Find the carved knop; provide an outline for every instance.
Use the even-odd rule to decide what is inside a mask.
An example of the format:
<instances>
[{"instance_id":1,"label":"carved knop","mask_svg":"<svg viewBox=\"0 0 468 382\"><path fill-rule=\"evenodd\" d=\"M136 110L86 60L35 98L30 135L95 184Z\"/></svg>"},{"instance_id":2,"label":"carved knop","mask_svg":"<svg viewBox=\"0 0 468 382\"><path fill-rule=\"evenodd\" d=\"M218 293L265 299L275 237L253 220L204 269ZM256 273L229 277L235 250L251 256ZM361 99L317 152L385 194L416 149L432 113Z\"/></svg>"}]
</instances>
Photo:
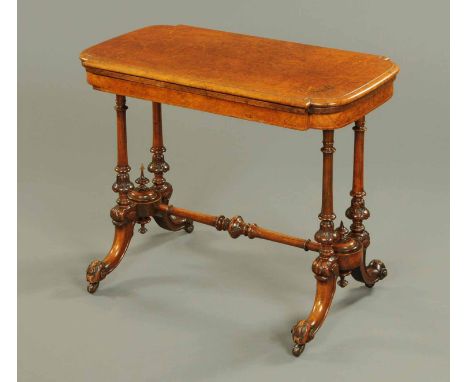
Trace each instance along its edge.
<instances>
[{"instance_id":1,"label":"carved knop","mask_svg":"<svg viewBox=\"0 0 468 382\"><path fill-rule=\"evenodd\" d=\"M329 220L322 220L320 223L320 227L318 231L315 233L314 237L316 241L323 245L330 246L336 241L337 241L337 233L334 229L333 221Z\"/></svg>"},{"instance_id":2,"label":"carved knop","mask_svg":"<svg viewBox=\"0 0 468 382\"><path fill-rule=\"evenodd\" d=\"M134 189L134 186L130 179L129 173L131 169L127 164L126 166L118 166L114 168L117 173L116 180L112 186L112 190L117 193L119 193L119 198L116 202L120 205L128 205L129 203L126 195L129 191Z\"/></svg>"},{"instance_id":3,"label":"carved knop","mask_svg":"<svg viewBox=\"0 0 468 382\"><path fill-rule=\"evenodd\" d=\"M215 226L215 228L219 231L226 231L230 223L230 219L226 218L223 214L216 219Z\"/></svg>"},{"instance_id":4,"label":"carved knop","mask_svg":"<svg viewBox=\"0 0 468 382\"><path fill-rule=\"evenodd\" d=\"M365 119L363 116L362 118L356 121L355 120L355 125L353 126L353 130L356 131L360 132L364 132L368 129L365 126Z\"/></svg>"},{"instance_id":5,"label":"carved knop","mask_svg":"<svg viewBox=\"0 0 468 382\"><path fill-rule=\"evenodd\" d=\"M351 205L346 211L346 217L354 221L354 220L358 220L362 221L367 219L370 217L370 213L366 206L365 207L365 202L363 197L353 196L351 203Z\"/></svg>"},{"instance_id":6,"label":"carved knop","mask_svg":"<svg viewBox=\"0 0 468 382\"><path fill-rule=\"evenodd\" d=\"M127 173L117 174L116 180L112 186L112 190L117 193L126 193L134 188L133 184L130 180L129 174Z\"/></svg>"},{"instance_id":7,"label":"carved knop","mask_svg":"<svg viewBox=\"0 0 468 382\"><path fill-rule=\"evenodd\" d=\"M361 192L358 196L353 196L350 207L346 211L345 216L352 220L352 223L350 227L351 231L351 236L358 238L367 248L370 242L370 238L368 233L365 228L363 221L370 217L370 213L365 204L364 198L360 195L365 195L365 192Z\"/></svg>"},{"instance_id":8,"label":"carved knop","mask_svg":"<svg viewBox=\"0 0 468 382\"><path fill-rule=\"evenodd\" d=\"M235 239L242 235L246 236L252 239L256 237L256 228L259 227L255 224L245 223L241 216L234 216L233 218L229 219L222 215L216 219L215 228L219 231L227 231L231 237Z\"/></svg>"},{"instance_id":9,"label":"carved knop","mask_svg":"<svg viewBox=\"0 0 468 382\"><path fill-rule=\"evenodd\" d=\"M321 151L325 154L333 154L336 150L333 146L333 145L331 146L325 146L321 148Z\"/></svg>"},{"instance_id":10,"label":"carved knop","mask_svg":"<svg viewBox=\"0 0 468 382\"><path fill-rule=\"evenodd\" d=\"M126 105L126 100L125 96L116 96L116 102L114 108L117 112L125 112L128 108Z\"/></svg>"},{"instance_id":11,"label":"carved knop","mask_svg":"<svg viewBox=\"0 0 468 382\"><path fill-rule=\"evenodd\" d=\"M322 153L325 154L333 154L336 150L334 146L333 140L327 141L328 140L323 140L323 145L321 149Z\"/></svg>"},{"instance_id":12,"label":"carved knop","mask_svg":"<svg viewBox=\"0 0 468 382\"><path fill-rule=\"evenodd\" d=\"M333 255L333 250L331 250L331 254L325 255L321 252L320 256L315 259L312 265L312 270L317 280L321 281L325 281L331 277L335 277L339 275L339 266L337 257Z\"/></svg>"},{"instance_id":13,"label":"carved knop","mask_svg":"<svg viewBox=\"0 0 468 382\"><path fill-rule=\"evenodd\" d=\"M232 238L237 238L241 235L242 235L246 226L245 222L244 221L241 216L236 216L231 219L230 218L230 223L227 229L228 232Z\"/></svg>"},{"instance_id":14,"label":"carved knop","mask_svg":"<svg viewBox=\"0 0 468 382\"><path fill-rule=\"evenodd\" d=\"M168 183L164 177L164 174L169 171L170 167L164 158L164 153L166 149L163 145L158 147L152 147L150 151L153 153L152 162L148 166L148 171L154 174L152 182L156 190L160 192L163 198L163 201L167 203L172 195L173 189L170 183Z\"/></svg>"},{"instance_id":15,"label":"carved knop","mask_svg":"<svg viewBox=\"0 0 468 382\"><path fill-rule=\"evenodd\" d=\"M241 216L235 216L234 218L230 219L230 223L227 229L229 233L232 238L237 238L242 235L249 237L251 239L255 238L255 231L258 225L254 224L245 223Z\"/></svg>"},{"instance_id":16,"label":"carved knop","mask_svg":"<svg viewBox=\"0 0 468 382\"><path fill-rule=\"evenodd\" d=\"M154 147L150 149L150 152L153 153L152 162L149 164L148 169L149 172L156 174L168 172L170 168L169 164L165 161L164 156L164 152L166 152L166 148L163 146L159 146L161 147Z\"/></svg>"}]
</instances>

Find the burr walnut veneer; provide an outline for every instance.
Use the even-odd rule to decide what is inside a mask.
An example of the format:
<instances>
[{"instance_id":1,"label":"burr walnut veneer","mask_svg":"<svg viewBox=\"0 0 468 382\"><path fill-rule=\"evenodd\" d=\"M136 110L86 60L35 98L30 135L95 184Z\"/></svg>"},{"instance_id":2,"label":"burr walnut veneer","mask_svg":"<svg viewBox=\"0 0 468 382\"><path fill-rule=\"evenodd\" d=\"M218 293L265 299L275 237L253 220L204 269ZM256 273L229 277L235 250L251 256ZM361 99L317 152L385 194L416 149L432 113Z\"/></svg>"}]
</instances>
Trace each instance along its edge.
<instances>
[{"instance_id":1,"label":"burr walnut veneer","mask_svg":"<svg viewBox=\"0 0 468 382\"><path fill-rule=\"evenodd\" d=\"M312 270L318 283L314 304L308 317L292 327L293 355L301 355L306 343L312 340L325 319L332 302L336 285L346 287L348 275L370 287L388 274L384 264L378 260L366 261L366 251L370 243L370 236L362 223L370 216L364 200L364 151L365 115L391 98L398 66L386 57L180 25L170 26L148 26L85 49L80 56L89 83L94 89L116 94L117 134L117 176L112 188L118 195L117 204L110 212L115 228L114 240L108 255L102 260L93 260L87 270L88 292L94 293L103 279L120 263L132 238L135 224L140 225L139 232L144 233L152 217L160 227L171 231L184 230L189 233L193 231L193 222L210 225L221 231L227 231L232 238L243 236L268 240L318 253L312 264ZM245 221L239 215L229 218L201 213L173 206L169 203L173 189L164 174L170 169L164 158L161 109L163 103L299 130L322 129L323 143L321 150L323 157L322 198L319 227L312 239L297 237L273 231ZM152 159L147 168L153 175L152 185L142 169L135 185L130 179L126 137L126 96L152 101L153 123ZM333 203L333 174L334 130L354 123L354 158L351 204L344 214L352 221L348 230L342 223L335 229Z\"/></svg>"}]
</instances>

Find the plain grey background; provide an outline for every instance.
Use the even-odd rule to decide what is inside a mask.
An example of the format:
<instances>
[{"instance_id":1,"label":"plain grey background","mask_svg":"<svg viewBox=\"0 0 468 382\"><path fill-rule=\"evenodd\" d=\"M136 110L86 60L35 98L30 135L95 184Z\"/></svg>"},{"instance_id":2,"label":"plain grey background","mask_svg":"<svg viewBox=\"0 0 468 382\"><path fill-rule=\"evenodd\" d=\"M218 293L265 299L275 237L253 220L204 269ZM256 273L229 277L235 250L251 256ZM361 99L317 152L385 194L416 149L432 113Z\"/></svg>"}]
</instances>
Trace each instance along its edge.
<instances>
[{"instance_id":1,"label":"plain grey background","mask_svg":"<svg viewBox=\"0 0 468 382\"><path fill-rule=\"evenodd\" d=\"M448 2L419 0L301 1L28 1L19 1L19 257L19 381L341 381L448 381L448 237L448 187L449 181L448 87ZM179 23L385 55L401 66L393 100L369 115L366 148L366 177L367 203L372 215L367 224L373 240L368 257L384 260L390 276L371 291L352 280L346 289L338 289L329 317L315 339L298 360L290 355L290 327L310 311L316 286L310 268L314 254L260 240L231 239L209 227L197 225L193 234L164 232L152 222L146 235L135 234L125 260L92 297L86 291L85 270L91 259L104 257L112 241L113 229L108 213L116 197L110 189L115 177L115 118L112 95L91 90L77 56L81 50L95 43L146 25ZM172 202L178 206L230 216L240 213L247 221L307 238L317 230L321 181L321 135L318 131L299 132L167 106L162 107L168 161L172 168L167 177L175 189ZM129 98L128 123L129 156L134 180L139 163L150 161L151 103ZM352 157L352 130L348 127L336 132L335 209L338 223L350 201Z\"/></svg>"}]
</instances>

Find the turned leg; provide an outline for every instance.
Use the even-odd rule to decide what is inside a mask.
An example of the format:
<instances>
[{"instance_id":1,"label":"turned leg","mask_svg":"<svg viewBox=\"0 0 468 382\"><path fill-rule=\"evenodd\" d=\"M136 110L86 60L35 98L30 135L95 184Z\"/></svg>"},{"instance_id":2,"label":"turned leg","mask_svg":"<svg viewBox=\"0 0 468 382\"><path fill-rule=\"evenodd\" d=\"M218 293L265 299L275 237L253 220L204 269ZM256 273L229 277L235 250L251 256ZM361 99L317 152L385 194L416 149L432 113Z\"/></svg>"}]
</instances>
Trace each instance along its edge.
<instances>
[{"instance_id":1,"label":"turned leg","mask_svg":"<svg viewBox=\"0 0 468 382\"><path fill-rule=\"evenodd\" d=\"M364 249L360 267L352 271L352 276L357 280L365 283L366 286L371 287L378 281L386 277L387 271L384 263L379 260L373 260L366 266L366 250L370 243L370 236L362 222L370 217L370 213L365 204L364 198L366 194L364 190L364 135L366 130L365 125L365 118L363 117L355 122L354 131L354 154L353 177L353 186L350 195L352 196L351 205L346 212L346 216L353 221L350 227L350 235L355 238L361 241Z\"/></svg>"},{"instance_id":2,"label":"turned leg","mask_svg":"<svg viewBox=\"0 0 468 382\"><path fill-rule=\"evenodd\" d=\"M128 192L134 188L134 186L129 177L130 168L128 164L127 144L126 135L126 110L125 97L117 94L115 108L117 115L117 165L115 169L117 173L116 181L112 187L113 191L118 193L117 205L111 209L111 217L115 226L115 234L112 246L107 256L102 260L94 260L88 267L86 277L88 284L88 292L93 293L97 290L100 281L104 279L109 273L113 271L120 262L126 251L132 237L136 214L135 204L128 197Z\"/></svg>"},{"instance_id":3,"label":"turned leg","mask_svg":"<svg viewBox=\"0 0 468 382\"><path fill-rule=\"evenodd\" d=\"M333 211L333 154L335 150L333 146L334 140L334 130L325 130L323 133L323 146L321 150L323 154L322 206L319 216L320 222L320 227L315 235L315 239L320 245L319 255L314 261L312 265L312 270L317 281L317 290L313 307L307 319L299 321L292 329L292 336L295 344L292 351L295 356L299 356L303 352L306 343L312 340L324 321L329 310L334 294L336 287L336 280L339 273L339 269L338 260L333 249L333 245L336 240L337 235L334 229L334 223L335 215Z\"/></svg>"},{"instance_id":4,"label":"turned leg","mask_svg":"<svg viewBox=\"0 0 468 382\"><path fill-rule=\"evenodd\" d=\"M164 179L164 175L170 168L164 157L164 153L166 149L163 142L162 126L161 103L152 102L153 130L153 144L151 149L152 157L152 161L148 166L148 171L154 174L153 183L154 189L160 193L162 198L162 203L168 204L173 191L172 185ZM165 229L172 231L177 231L183 229L190 234L193 230L193 220L178 218L165 213L159 213L154 216L154 218L158 225Z\"/></svg>"}]
</instances>

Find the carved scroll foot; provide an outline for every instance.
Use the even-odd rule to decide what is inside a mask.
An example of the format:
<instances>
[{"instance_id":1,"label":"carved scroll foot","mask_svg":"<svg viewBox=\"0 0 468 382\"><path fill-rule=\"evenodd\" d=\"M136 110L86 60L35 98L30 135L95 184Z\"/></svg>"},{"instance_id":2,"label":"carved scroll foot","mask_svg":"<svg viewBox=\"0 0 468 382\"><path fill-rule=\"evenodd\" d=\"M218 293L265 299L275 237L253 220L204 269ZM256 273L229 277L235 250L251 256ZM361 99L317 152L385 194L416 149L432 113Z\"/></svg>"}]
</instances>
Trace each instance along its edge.
<instances>
[{"instance_id":1,"label":"carved scroll foot","mask_svg":"<svg viewBox=\"0 0 468 382\"><path fill-rule=\"evenodd\" d=\"M363 257L360 267L353 270L351 274L354 279L358 281L363 282L368 288L372 288L375 284L377 282L384 279L388 273L385 265L382 261L378 260L373 260L366 266L365 251Z\"/></svg>"},{"instance_id":2,"label":"carved scroll foot","mask_svg":"<svg viewBox=\"0 0 468 382\"><path fill-rule=\"evenodd\" d=\"M86 273L86 279L88 283L87 289L90 294L95 293L99 286L99 283L111 272L116 268L125 254L133 234L134 222L129 222L123 225L115 227L115 234L112 246L104 260L93 260L88 267Z\"/></svg>"},{"instance_id":3,"label":"carved scroll foot","mask_svg":"<svg viewBox=\"0 0 468 382\"><path fill-rule=\"evenodd\" d=\"M154 216L154 219L159 226L164 229L171 231L178 231L183 229L188 233L192 233L194 229L193 220L184 218L180 218L172 216L167 214L165 214L158 216Z\"/></svg>"},{"instance_id":4,"label":"carved scroll foot","mask_svg":"<svg viewBox=\"0 0 468 382\"><path fill-rule=\"evenodd\" d=\"M87 289L89 293L93 294L97 290L99 286L99 282L104 279L107 273L107 265L103 261L97 260L93 260L88 267L86 273L86 277L88 284Z\"/></svg>"},{"instance_id":5,"label":"carved scroll foot","mask_svg":"<svg viewBox=\"0 0 468 382\"><path fill-rule=\"evenodd\" d=\"M294 344L292 351L292 354L297 357L301 355L307 343L312 340L324 321L331 305L336 287L336 275L333 274L325 280L317 278L317 289L315 297L314 305L307 319L301 320L293 327L291 331Z\"/></svg>"}]
</instances>

